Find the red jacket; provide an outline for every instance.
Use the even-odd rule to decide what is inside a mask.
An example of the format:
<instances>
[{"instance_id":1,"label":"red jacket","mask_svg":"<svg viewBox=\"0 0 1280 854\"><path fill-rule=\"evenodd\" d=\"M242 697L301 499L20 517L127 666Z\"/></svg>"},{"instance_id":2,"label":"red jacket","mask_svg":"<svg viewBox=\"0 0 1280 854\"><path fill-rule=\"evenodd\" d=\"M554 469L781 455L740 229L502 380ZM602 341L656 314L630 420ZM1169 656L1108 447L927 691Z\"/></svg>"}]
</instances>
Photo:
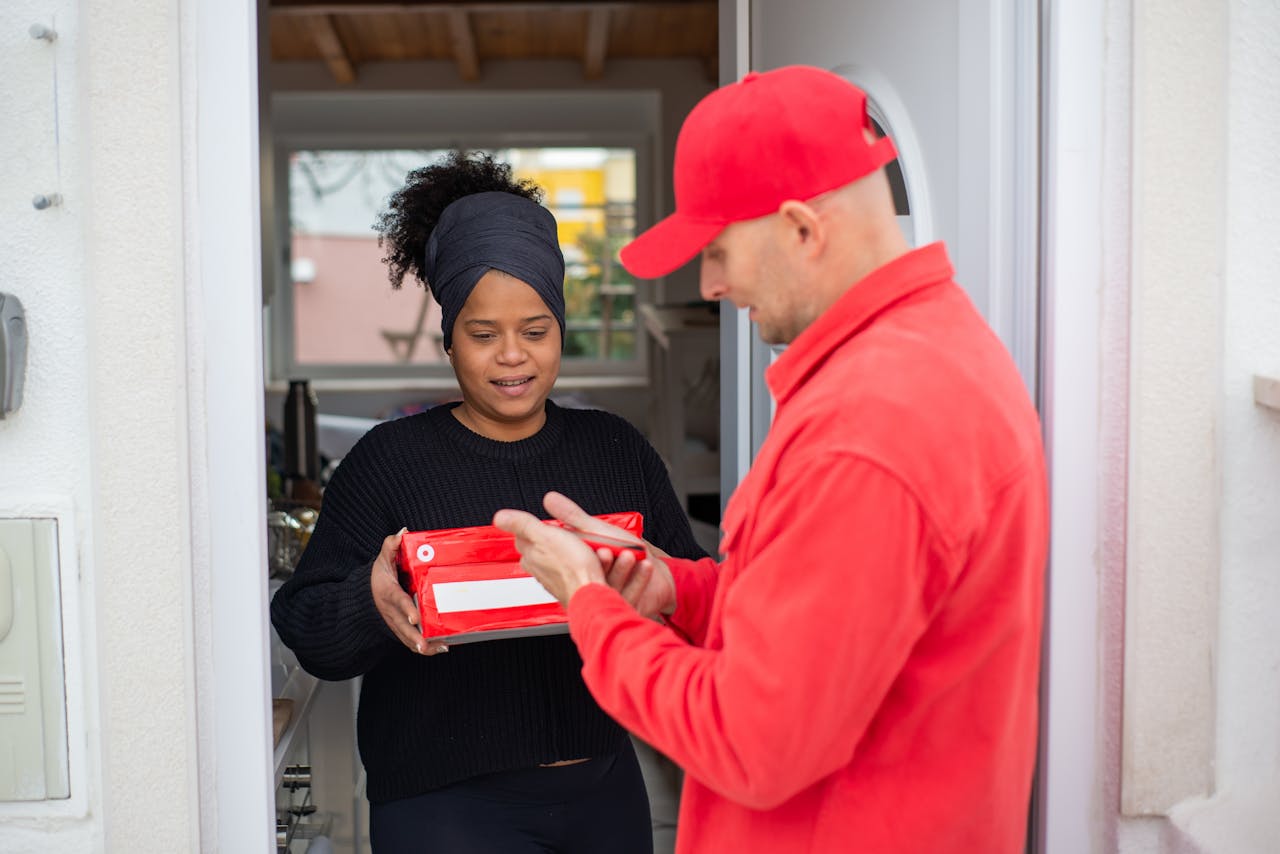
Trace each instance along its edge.
<instances>
[{"instance_id":1,"label":"red jacket","mask_svg":"<svg viewBox=\"0 0 1280 854\"><path fill-rule=\"evenodd\" d=\"M639 616L610 588L589 584L574 595L569 608L571 632L583 655L585 680L605 710L687 770L676 845L681 854L716 852L853 852L857 854L1012 854L1023 851L1037 736L1037 687L1047 526L1047 488L1037 415L1009 355L956 284L943 246L936 244L910 253L866 276L791 344L766 374L777 404L775 421L757 459L728 504L723 522L725 562L670 560L679 595L672 623L690 640Z\"/></svg>"}]
</instances>

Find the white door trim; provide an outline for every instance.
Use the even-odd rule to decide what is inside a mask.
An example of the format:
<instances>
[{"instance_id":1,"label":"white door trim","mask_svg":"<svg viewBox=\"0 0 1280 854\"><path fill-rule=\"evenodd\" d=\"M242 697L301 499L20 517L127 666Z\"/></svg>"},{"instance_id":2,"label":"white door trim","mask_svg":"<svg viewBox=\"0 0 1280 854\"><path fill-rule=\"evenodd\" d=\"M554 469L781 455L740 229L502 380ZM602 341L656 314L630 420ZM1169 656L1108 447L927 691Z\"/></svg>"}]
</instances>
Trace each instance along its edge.
<instances>
[{"instance_id":1,"label":"white door trim","mask_svg":"<svg viewBox=\"0 0 1280 854\"><path fill-rule=\"evenodd\" d=\"M1108 735L1100 729L1099 593L1101 541L1100 418L1104 307L1107 158L1104 154L1108 113L1107 78L1111 63L1127 62L1127 46L1108 40L1108 3L1104 0L1042 1L1043 98L1042 280L1043 293L1041 361L1042 409L1051 479L1051 538L1042 691L1042 730L1034 848L1040 854L1078 854L1108 850L1101 836L1100 792L1099 745Z\"/></svg>"},{"instance_id":2,"label":"white door trim","mask_svg":"<svg viewBox=\"0 0 1280 854\"><path fill-rule=\"evenodd\" d=\"M185 60L189 82L184 90L185 205L187 277L193 581L196 633L196 679L201 851L274 852L275 831L268 659L264 458L258 103L259 11L254 0L190 0L183 13L191 25L194 57Z\"/></svg>"},{"instance_id":3,"label":"white door trim","mask_svg":"<svg viewBox=\"0 0 1280 854\"><path fill-rule=\"evenodd\" d=\"M766 349L759 339L745 309L737 309L723 301L720 305L720 389L720 452L721 508L726 504L733 490L745 475L756 450L763 439L762 419L753 415L752 402L761 395L752 392L753 378L762 387L759 371L752 371L752 360L762 358ZM719 17L720 85L740 80L751 68L750 0L719 0Z\"/></svg>"}]
</instances>

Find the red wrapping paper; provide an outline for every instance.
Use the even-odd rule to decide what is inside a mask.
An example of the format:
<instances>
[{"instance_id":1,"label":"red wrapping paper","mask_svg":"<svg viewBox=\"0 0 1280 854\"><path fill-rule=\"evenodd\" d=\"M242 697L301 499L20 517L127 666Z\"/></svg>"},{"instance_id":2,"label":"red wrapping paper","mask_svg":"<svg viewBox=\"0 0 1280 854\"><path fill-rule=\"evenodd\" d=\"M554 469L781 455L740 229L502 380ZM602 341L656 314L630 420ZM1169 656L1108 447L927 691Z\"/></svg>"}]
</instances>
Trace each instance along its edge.
<instances>
[{"instance_id":1,"label":"red wrapping paper","mask_svg":"<svg viewBox=\"0 0 1280 854\"><path fill-rule=\"evenodd\" d=\"M520 567L514 536L489 525L469 527L404 533L397 556L400 571L407 575L420 612L422 634L428 639L446 639L451 643L567 632L567 613L541 585ZM631 511L597 516L639 538L643 531L643 517ZM544 523L561 526L556 519Z\"/></svg>"}]
</instances>

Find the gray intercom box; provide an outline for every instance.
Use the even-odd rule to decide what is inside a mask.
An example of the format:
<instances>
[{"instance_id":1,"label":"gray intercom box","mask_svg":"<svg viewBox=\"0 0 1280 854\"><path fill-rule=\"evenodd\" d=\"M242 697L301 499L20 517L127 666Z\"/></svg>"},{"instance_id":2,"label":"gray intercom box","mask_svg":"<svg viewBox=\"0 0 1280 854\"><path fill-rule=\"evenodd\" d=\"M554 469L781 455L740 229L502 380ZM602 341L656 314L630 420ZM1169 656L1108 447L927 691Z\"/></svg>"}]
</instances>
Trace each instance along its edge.
<instances>
[{"instance_id":1,"label":"gray intercom box","mask_svg":"<svg viewBox=\"0 0 1280 854\"><path fill-rule=\"evenodd\" d=\"M16 296L0 292L0 420L15 411L21 406L27 350L27 336L23 306Z\"/></svg>"}]
</instances>

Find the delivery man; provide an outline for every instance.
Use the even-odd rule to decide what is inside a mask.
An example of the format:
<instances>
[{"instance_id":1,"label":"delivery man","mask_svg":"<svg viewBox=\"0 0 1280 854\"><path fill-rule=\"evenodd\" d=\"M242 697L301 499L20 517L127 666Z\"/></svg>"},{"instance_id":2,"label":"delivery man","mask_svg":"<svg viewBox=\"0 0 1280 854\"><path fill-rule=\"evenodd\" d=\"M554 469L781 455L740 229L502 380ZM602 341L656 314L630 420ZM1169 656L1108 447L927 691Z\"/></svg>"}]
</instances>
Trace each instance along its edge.
<instances>
[{"instance_id":1,"label":"delivery man","mask_svg":"<svg viewBox=\"0 0 1280 854\"><path fill-rule=\"evenodd\" d=\"M766 342L788 346L765 375L778 408L769 436L723 514L722 563L668 558L656 549L643 561L599 551L521 511L500 510L494 523L516 535L524 566L566 605L586 683L605 711L686 769L677 852L843 852L909 854L1014 854L1023 850L1037 736L1037 688L1047 527L1047 488L1038 417L1011 358L956 282L943 244L910 249L898 227L884 166L897 155L890 139L877 137L867 119L865 94L833 73L798 65L753 75L708 95L689 115L679 135L675 160L676 212L623 249L622 261L637 277L663 276L701 252L701 293L748 309ZM606 533L566 498L552 493L544 507L573 527Z\"/></svg>"}]
</instances>

